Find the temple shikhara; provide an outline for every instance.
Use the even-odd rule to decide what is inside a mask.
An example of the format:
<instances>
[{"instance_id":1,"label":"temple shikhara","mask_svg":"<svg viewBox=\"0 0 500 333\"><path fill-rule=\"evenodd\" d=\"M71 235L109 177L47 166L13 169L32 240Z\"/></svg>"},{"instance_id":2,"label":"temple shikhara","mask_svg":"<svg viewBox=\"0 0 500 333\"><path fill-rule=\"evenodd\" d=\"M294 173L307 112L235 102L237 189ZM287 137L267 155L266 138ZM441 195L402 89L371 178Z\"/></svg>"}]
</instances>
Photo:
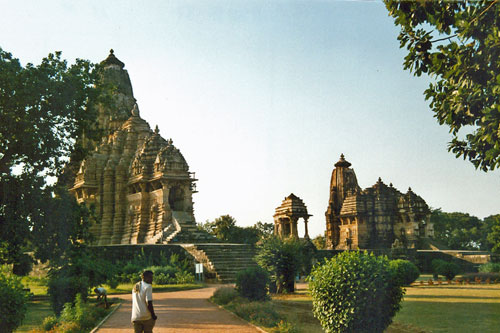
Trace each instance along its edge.
<instances>
[{"instance_id":1,"label":"temple shikhara","mask_svg":"<svg viewBox=\"0 0 500 333\"><path fill-rule=\"evenodd\" d=\"M102 63L103 67L101 81L116 86L113 108L98 105L98 123L104 134L95 151L82 161L73 186L70 191L76 196L79 202L93 203L96 207L99 223L92 225L90 230L94 237L96 245L166 243L176 241L211 240L210 236L197 231L193 211L192 194L196 192L195 184L196 180L181 152L174 145L172 139L165 140L160 134L158 127L152 130L147 122L140 117L139 110L134 97L129 76L122 62L116 58L112 51Z\"/></svg>"},{"instance_id":2,"label":"temple shikhara","mask_svg":"<svg viewBox=\"0 0 500 333\"><path fill-rule=\"evenodd\" d=\"M336 164L331 176L329 204L326 213L326 240L328 249L369 249L399 247L412 248L420 248L426 239L433 236L433 226L430 222L430 209L424 200L410 189L403 194L391 185L384 184L380 178L372 187L362 190L357 183L356 175L349 162L341 155L340 159Z\"/></svg>"}]
</instances>

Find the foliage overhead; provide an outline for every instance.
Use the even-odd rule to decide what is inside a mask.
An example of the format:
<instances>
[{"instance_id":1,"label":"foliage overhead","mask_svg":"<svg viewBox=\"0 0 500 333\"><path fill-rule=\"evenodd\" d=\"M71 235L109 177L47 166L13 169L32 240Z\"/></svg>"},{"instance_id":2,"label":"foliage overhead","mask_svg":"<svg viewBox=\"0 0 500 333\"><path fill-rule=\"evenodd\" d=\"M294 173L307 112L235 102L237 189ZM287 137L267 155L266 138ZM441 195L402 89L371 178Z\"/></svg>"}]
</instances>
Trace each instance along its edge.
<instances>
[{"instance_id":1,"label":"foliage overhead","mask_svg":"<svg viewBox=\"0 0 500 333\"><path fill-rule=\"evenodd\" d=\"M407 1L385 0L386 6L396 25L402 27L398 38L401 48L407 47L408 53L404 60L404 69L409 70L415 75L428 74L433 80L424 95L440 125L448 125L452 138L447 149L457 156L468 159L475 167L484 171L492 170L500 166L500 60L500 7L497 1Z\"/></svg>"},{"instance_id":2,"label":"foliage overhead","mask_svg":"<svg viewBox=\"0 0 500 333\"><path fill-rule=\"evenodd\" d=\"M392 279L392 272L389 266L389 260L385 257L377 257L372 254L346 251L315 267L309 277L309 287L313 301L313 314L320 322L325 332L382 332L390 325L393 317L400 308L400 303L404 293L403 289Z\"/></svg>"},{"instance_id":3,"label":"foliage overhead","mask_svg":"<svg viewBox=\"0 0 500 333\"><path fill-rule=\"evenodd\" d=\"M51 203L56 196L53 183L47 176L61 177L70 159L77 163L82 159L91 143L99 134L96 124L97 116L96 108L90 105L109 99L102 97L102 86L96 85L99 75L99 66L78 58L73 65L68 65L66 61L61 59L61 52L50 54L38 65L28 64L24 67L19 60L0 48L0 262L9 263L18 263L22 260L23 252L30 246L32 250L38 241L46 242L39 233L35 238L33 230L44 232L46 228L56 229L52 223L64 228L64 221L57 220L50 215L57 212L56 203Z\"/></svg>"}]
</instances>

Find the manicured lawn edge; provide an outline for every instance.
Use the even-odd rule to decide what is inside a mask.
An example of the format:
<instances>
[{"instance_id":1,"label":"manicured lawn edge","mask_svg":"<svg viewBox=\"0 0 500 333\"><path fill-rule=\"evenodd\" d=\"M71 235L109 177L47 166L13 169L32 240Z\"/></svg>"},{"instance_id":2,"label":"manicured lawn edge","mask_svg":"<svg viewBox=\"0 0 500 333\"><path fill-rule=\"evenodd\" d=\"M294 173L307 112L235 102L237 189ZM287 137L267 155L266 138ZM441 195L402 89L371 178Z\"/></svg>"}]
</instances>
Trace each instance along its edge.
<instances>
[{"instance_id":1,"label":"manicured lawn edge","mask_svg":"<svg viewBox=\"0 0 500 333\"><path fill-rule=\"evenodd\" d=\"M212 300L208 299L206 300L219 308L227 312L232 315L232 316L241 320L247 323L259 331L263 333L269 333L260 327L254 324L239 316L233 312L227 309L222 306L215 303Z\"/></svg>"}]
</instances>

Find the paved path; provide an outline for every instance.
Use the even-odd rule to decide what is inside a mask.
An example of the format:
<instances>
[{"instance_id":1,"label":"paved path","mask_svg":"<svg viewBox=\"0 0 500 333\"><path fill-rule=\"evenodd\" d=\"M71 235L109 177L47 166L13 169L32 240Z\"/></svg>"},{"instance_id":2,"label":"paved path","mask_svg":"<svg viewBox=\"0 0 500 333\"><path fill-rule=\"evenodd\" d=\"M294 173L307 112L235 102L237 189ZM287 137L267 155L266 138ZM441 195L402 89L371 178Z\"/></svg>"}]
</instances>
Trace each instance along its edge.
<instances>
[{"instance_id":1,"label":"paved path","mask_svg":"<svg viewBox=\"0 0 500 333\"><path fill-rule=\"evenodd\" d=\"M254 327L243 320L209 302L208 299L213 293L216 288L215 286L206 288L186 291L170 292L163 292L155 293L153 287L153 303L158 319L153 333L174 332L208 332L212 333L229 332L254 333L263 332ZM97 333L126 333L134 332L130 321L131 311L131 295L110 296L122 298L122 305L100 328Z\"/></svg>"}]
</instances>

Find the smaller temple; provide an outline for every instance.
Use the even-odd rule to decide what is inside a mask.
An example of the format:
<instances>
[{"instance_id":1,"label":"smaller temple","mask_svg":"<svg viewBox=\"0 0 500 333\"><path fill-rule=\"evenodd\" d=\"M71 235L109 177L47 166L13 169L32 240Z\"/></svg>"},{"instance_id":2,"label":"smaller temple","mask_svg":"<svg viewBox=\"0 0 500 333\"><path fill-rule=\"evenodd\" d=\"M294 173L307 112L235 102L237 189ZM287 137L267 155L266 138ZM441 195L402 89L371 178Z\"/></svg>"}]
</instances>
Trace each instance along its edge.
<instances>
[{"instance_id":1,"label":"smaller temple","mask_svg":"<svg viewBox=\"0 0 500 333\"><path fill-rule=\"evenodd\" d=\"M307 208L301 199L292 193L283 200L281 206L276 208L274 216L274 234L283 238L286 237L292 237L299 238L298 234L297 223L300 217L304 220L305 226L305 233L304 238L309 238L308 231L308 220L311 215L307 213Z\"/></svg>"},{"instance_id":2,"label":"smaller temple","mask_svg":"<svg viewBox=\"0 0 500 333\"><path fill-rule=\"evenodd\" d=\"M424 200L409 188L407 192L403 193L394 188L392 184L385 185L380 178L372 187L362 190L358 185L354 170L350 168L351 164L341 155L340 160L336 163L332 174L330 186L330 196L326 215L326 239L328 248L345 250L354 249L369 249L399 247L421 249L433 235L433 225L430 221L430 209Z\"/></svg>"}]
</instances>

